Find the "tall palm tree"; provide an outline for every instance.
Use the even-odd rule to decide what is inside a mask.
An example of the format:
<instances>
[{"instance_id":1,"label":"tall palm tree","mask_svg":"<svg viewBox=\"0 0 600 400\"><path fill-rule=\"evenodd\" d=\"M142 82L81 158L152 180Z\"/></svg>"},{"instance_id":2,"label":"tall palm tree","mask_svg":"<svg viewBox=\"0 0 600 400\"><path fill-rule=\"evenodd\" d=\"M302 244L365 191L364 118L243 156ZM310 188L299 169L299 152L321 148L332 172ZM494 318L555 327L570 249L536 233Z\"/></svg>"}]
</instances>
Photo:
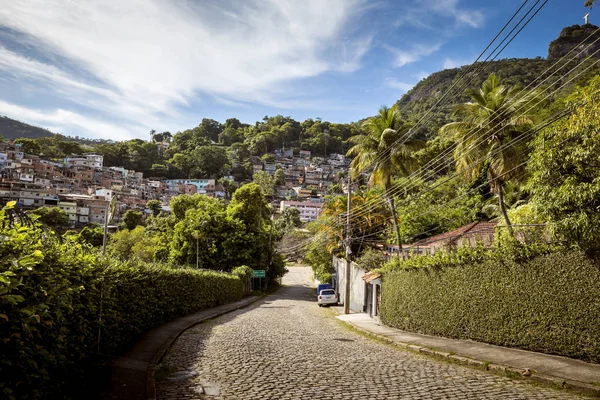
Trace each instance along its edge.
<instances>
[{"instance_id":1,"label":"tall palm tree","mask_svg":"<svg viewBox=\"0 0 600 400\"><path fill-rule=\"evenodd\" d=\"M440 134L452 136L457 144L454 155L458 172L464 173L466 179L473 179L481 174L482 168L486 168L491 190L497 195L500 211L511 234L512 228L508 217L504 200L504 185L512 179L516 179L522 171L521 163L524 156L524 142L514 146L508 143L522 135L526 128L534 124L534 116L521 114L527 109L527 105L537 93L536 92L520 93L517 87L509 87L502 85L495 74L491 74L479 89L472 89L468 93L472 101L456 106L453 114L459 121L446 124L440 130Z\"/></svg>"},{"instance_id":2,"label":"tall palm tree","mask_svg":"<svg viewBox=\"0 0 600 400\"><path fill-rule=\"evenodd\" d=\"M422 142L415 140L406 140L400 139L407 133L408 127L402 120L396 106L389 108L382 105L377 116L370 118L362 124L363 133L352 137L348 140L355 145L347 151L347 156L354 158L350 166L353 179L366 171L370 171L369 186L379 186L383 189L385 197L389 204L399 249L401 249L402 245L392 190L392 175L407 175L418 166L416 158L412 156L413 151L422 146Z\"/></svg>"}]
</instances>

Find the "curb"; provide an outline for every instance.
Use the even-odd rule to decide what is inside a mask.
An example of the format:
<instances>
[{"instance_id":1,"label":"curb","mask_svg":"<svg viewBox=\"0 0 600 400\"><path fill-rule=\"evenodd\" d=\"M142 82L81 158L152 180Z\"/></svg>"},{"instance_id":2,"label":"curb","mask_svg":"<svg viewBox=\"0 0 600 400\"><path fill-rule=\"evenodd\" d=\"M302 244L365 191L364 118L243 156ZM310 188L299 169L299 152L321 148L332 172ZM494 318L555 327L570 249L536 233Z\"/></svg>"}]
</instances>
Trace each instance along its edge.
<instances>
[{"instance_id":1,"label":"curb","mask_svg":"<svg viewBox=\"0 0 600 400\"><path fill-rule=\"evenodd\" d=\"M363 334L391 344L402 349L434 358L440 359L486 371L497 373L513 378L517 376L557 389L567 389L579 393L594 397L600 398L600 386L580 382L539 373L532 369L524 369L516 368L501 364L495 364L482 361L437 350L427 347L420 346L394 340L386 336L375 333L360 327L348 321L339 320Z\"/></svg>"},{"instance_id":2,"label":"curb","mask_svg":"<svg viewBox=\"0 0 600 400\"><path fill-rule=\"evenodd\" d=\"M163 343L149 363L145 373L147 374L146 381L146 398L149 400L156 400L156 392L155 377L156 367L181 334L192 327L208 320L214 319L234 311L247 307L264 298L267 295L263 295L253 299L247 303L231 309L221 311L201 319L191 322L172 335Z\"/></svg>"}]
</instances>

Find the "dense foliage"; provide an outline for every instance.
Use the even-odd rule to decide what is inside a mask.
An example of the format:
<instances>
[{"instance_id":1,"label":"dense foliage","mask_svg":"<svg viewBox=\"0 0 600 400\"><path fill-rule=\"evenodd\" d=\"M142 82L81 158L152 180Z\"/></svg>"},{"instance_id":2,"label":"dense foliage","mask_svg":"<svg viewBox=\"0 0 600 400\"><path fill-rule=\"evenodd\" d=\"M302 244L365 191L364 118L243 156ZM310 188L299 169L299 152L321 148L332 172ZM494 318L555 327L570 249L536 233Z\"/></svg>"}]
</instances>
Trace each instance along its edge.
<instances>
[{"instance_id":1,"label":"dense foliage","mask_svg":"<svg viewBox=\"0 0 600 400\"><path fill-rule=\"evenodd\" d=\"M557 68L551 68L555 61L550 61L539 58L535 59L507 59L483 63L475 63L472 68L468 65L459 68L447 69L430 75L419 83L402 97L397 103L402 116L407 122L414 123L421 120L425 115L442 97L451 86L456 84L456 88L463 88L459 93L456 89L442 103L444 107L436 107L427 117L428 123L416 132L417 137L431 139L436 136L440 127L453 120L450 115L453 106L469 101L467 90L474 87L480 87L491 73L496 74L504 85L525 87L540 76L542 82L548 76L548 80L543 83L541 89L544 90L558 87L569 80L572 76L564 77L563 74L572 69L577 61L573 61L563 68L563 72L550 76ZM562 98L571 92L576 85L584 84L600 72L600 67L595 65L579 77L568 84L557 93L549 97L545 104L551 104L554 100ZM469 75L465 77L466 71L472 71ZM588 66L592 61L584 63Z\"/></svg>"},{"instance_id":2,"label":"dense foliage","mask_svg":"<svg viewBox=\"0 0 600 400\"><path fill-rule=\"evenodd\" d=\"M5 116L0 116L0 132L5 139L15 139L21 137L35 138L42 137L49 137L53 135L53 133L46 129L26 124L16 120L14 120Z\"/></svg>"},{"instance_id":3,"label":"dense foliage","mask_svg":"<svg viewBox=\"0 0 600 400\"><path fill-rule=\"evenodd\" d=\"M594 79L588 87L580 89L568 99L566 106L576 110L572 115L542 132L531 145L533 150L529 167L532 176L529 184L537 210L544 219L552 222L551 226L557 234L570 242L577 243L586 250L594 250L600 248L600 95L600 77Z\"/></svg>"},{"instance_id":4,"label":"dense foliage","mask_svg":"<svg viewBox=\"0 0 600 400\"><path fill-rule=\"evenodd\" d=\"M25 225L14 221L13 203L0 211L1 234L3 239L0 243L0 368L0 397L11 399L55 398L65 391L71 390L89 367L120 351L141 333L156 325L185 314L241 298L243 290L241 279L234 275L147 263L110 261L104 259L84 245L68 239L62 241L36 223Z\"/></svg>"},{"instance_id":5,"label":"dense foliage","mask_svg":"<svg viewBox=\"0 0 600 400\"><path fill-rule=\"evenodd\" d=\"M597 259L589 258L582 252L566 250L552 252L547 248L517 248L511 247L493 252L465 249L455 253L438 253L433 257L427 256L415 257L406 262L396 261L386 266L383 280L381 318L385 324L404 330L461 339L470 339L499 345L567 356L600 363L600 329L597 322L600 317L598 281L600 277Z\"/></svg>"}]
</instances>

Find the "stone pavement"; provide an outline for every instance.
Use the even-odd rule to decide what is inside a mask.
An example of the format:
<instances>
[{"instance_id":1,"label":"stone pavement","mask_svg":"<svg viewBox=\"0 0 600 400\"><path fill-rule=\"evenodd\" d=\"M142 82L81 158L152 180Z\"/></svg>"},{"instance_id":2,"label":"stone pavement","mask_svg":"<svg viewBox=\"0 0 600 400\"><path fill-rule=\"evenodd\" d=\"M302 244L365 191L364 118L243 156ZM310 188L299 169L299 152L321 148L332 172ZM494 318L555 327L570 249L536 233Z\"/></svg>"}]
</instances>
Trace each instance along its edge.
<instances>
[{"instance_id":1,"label":"stone pavement","mask_svg":"<svg viewBox=\"0 0 600 400\"><path fill-rule=\"evenodd\" d=\"M451 361L499 372L510 372L523 375L542 383L568 388L600 397L600 365L587 363L569 358L504 347L468 340L458 340L403 331L383 325L363 313L346 314L336 317L363 332L388 341L404 348L425 354L451 360ZM331 307L339 314L343 314L343 307Z\"/></svg>"},{"instance_id":2,"label":"stone pavement","mask_svg":"<svg viewBox=\"0 0 600 400\"><path fill-rule=\"evenodd\" d=\"M354 313L346 315L339 315L337 318L364 332L411 350L438 357L447 358L452 361L500 372L512 372L518 374L524 374L531 379L544 383L568 388L600 397L600 365L585 362L564 357L498 346L467 340L458 340L403 331L383 325L363 313ZM338 306L332 308L339 314L343 314L343 307Z\"/></svg>"},{"instance_id":3,"label":"stone pavement","mask_svg":"<svg viewBox=\"0 0 600 400\"><path fill-rule=\"evenodd\" d=\"M239 301L215 307L172 320L147 332L140 339L126 354L113 360L105 376L100 376L98 380L103 380L103 387L92 397L96 399L111 400L143 400L155 398L154 387L154 368L156 364L162 357L168 348L183 331L202 321L222 315L228 312L242 308L256 301L260 297L250 296Z\"/></svg>"},{"instance_id":4,"label":"stone pavement","mask_svg":"<svg viewBox=\"0 0 600 400\"><path fill-rule=\"evenodd\" d=\"M284 280L285 287L249 307L197 325L183 333L176 341L156 370L157 398L173 400L186 399L461 399L582 399L577 395L545 387L537 387L523 380L516 380L403 351L385 342L372 340L355 332L333 317L332 310L317 306L309 268L291 268Z\"/></svg>"}]
</instances>

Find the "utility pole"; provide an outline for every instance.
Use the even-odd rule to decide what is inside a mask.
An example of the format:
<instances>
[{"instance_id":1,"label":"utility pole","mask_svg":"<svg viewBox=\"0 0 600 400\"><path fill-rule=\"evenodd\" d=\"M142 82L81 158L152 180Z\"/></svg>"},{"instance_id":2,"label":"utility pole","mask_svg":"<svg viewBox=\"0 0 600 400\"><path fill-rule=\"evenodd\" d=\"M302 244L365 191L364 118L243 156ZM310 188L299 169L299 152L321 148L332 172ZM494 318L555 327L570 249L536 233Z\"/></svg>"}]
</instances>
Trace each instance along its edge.
<instances>
[{"instance_id":1,"label":"utility pole","mask_svg":"<svg viewBox=\"0 0 600 400\"><path fill-rule=\"evenodd\" d=\"M104 226L103 235L103 241L102 256L105 256L106 251L107 239L107 234L110 205L110 201L109 201L106 207L105 212Z\"/></svg>"},{"instance_id":2,"label":"utility pole","mask_svg":"<svg viewBox=\"0 0 600 400\"><path fill-rule=\"evenodd\" d=\"M351 264L350 257L351 253L350 244L350 222L351 200L351 175L349 170L348 173L347 198L346 232L346 258L345 281L344 311L344 314L350 314L350 270Z\"/></svg>"}]
</instances>

